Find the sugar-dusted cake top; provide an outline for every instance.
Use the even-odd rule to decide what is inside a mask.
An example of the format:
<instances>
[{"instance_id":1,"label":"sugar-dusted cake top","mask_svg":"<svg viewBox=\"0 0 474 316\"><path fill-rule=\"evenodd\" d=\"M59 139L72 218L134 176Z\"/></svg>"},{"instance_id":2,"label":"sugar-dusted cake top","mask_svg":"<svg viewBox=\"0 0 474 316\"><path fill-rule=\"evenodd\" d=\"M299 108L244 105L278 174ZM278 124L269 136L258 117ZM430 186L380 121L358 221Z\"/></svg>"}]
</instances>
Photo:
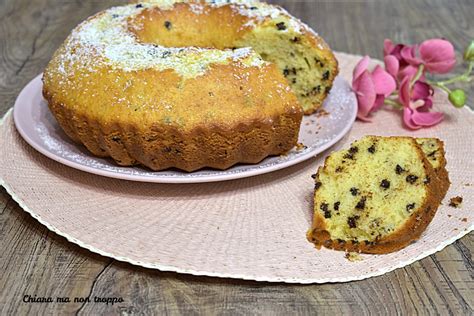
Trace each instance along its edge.
<instances>
[{"instance_id":1,"label":"sugar-dusted cake top","mask_svg":"<svg viewBox=\"0 0 474 316\"><path fill-rule=\"evenodd\" d=\"M127 71L134 71L151 68L159 70L173 69L176 73L183 77L194 77L204 74L211 64L226 64L230 62L238 62L243 67L259 67L266 63L261 57L250 48L224 49L219 49L195 47L167 47L151 43L140 42L134 33L130 31L130 21L147 9L159 8L161 10L172 10L175 3L187 2L194 13L200 14L205 7L213 7L230 6L233 11L248 18L247 27L252 27L264 21L268 18L272 19L280 17L284 17L287 22L285 26L291 32L302 32L306 27L297 20L292 18L281 8L267 4L253 1L208 1L204 2L172 0L156 0L143 3L114 7L97 14L83 22L74 30L66 41L64 48L61 52L61 67L58 69L67 75L71 65L83 67L89 70L93 69L95 65L104 64Z\"/></svg>"}]
</instances>

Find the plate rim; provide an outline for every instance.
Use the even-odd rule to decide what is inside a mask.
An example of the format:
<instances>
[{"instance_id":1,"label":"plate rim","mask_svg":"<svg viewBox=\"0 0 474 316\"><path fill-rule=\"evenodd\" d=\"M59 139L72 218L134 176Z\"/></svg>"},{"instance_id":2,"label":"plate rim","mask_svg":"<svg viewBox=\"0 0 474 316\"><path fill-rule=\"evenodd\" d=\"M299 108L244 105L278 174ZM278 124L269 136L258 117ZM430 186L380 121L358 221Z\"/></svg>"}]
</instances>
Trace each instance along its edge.
<instances>
[{"instance_id":1,"label":"plate rim","mask_svg":"<svg viewBox=\"0 0 474 316\"><path fill-rule=\"evenodd\" d=\"M303 154L293 159L289 160L263 168L258 168L251 170L221 175L207 175L188 177L183 177L161 176L158 174L152 177L143 175L135 175L111 171L89 166L72 161L62 157L52 152L34 140L22 127L22 119L20 116L24 115L19 109L29 103L23 102L30 92L35 92L35 86L39 82L42 86L42 79L43 73L40 73L27 83L20 92L13 107L13 118L16 129L25 141L37 151L49 158L66 166L85 172L101 176L129 181L149 183L178 184L205 183L226 181L246 178L269 173L289 167L310 159L323 152L337 143L350 131L355 121L357 113L357 105L351 106L350 120L333 139L314 150ZM339 75L335 80L341 80L348 84L346 80ZM91 155L92 160L97 158ZM356 97L352 92L354 100Z\"/></svg>"}]
</instances>

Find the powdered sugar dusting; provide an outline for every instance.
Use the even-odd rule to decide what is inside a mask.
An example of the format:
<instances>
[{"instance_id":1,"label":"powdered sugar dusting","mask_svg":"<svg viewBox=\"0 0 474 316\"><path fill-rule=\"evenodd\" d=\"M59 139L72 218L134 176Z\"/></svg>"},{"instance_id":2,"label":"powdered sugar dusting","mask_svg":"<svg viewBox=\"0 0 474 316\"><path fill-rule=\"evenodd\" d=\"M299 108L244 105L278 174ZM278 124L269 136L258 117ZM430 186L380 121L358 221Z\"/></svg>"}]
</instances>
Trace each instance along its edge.
<instances>
[{"instance_id":1,"label":"powdered sugar dusting","mask_svg":"<svg viewBox=\"0 0 474 316\"><path fill-rule=\"evenodd\" d=\"M141 4L140 6L132 5L111 8L85 21L74 30L66 43L66 49L62 56L62 61L59 66L59 71L65 74L71 65L87 67L91 70L93 66L103 63L127 71L134 71L151 68L159 70L172 69L183 77L194 77L204 74L211 64L225 64L232 61L240 63L245 66L261 66L265 63L258 54L249 48L244 48L232 50L221 50L192 47L184 48L176 48L138 42L136 37L129 31L127 19L156 4ZM97 59L92 57L97 55Z\"/></svg>"},{"instance_id":2,"label":"powdered sugar dusting","mask_svg":"<svg viewBox=\"0 0 474 316\"><path fill-rule=\"evenodd\" d=\"M102 12L80 24L67 39L64 48L61 53L57 70L65 76L72 75L79 68L84 68L91 72L96 67L107 65L114 69L120 69L126 71L134 71L146 69L155 69L161 71L171 69L184 78L192 78L205 74L211 64L224 64L235 62L244 67L260 67L267 64L257 53L250 48L244 48L223 50L194 47L181 48L160 46L155 44L139 42L134 34L129 31L129 27L135 27L128 22L144 10L156 7L162 10L173 9L173 4L184 2L189 3L191 10L196 14L204 14L205 6L215 7L229 5L236 13L250 18L244 26L256 27L269 19L285 22L286 27L282 32L293 32L300 33L305 30L313 32L309 27L292 17L282 8L253 0L206 0L204 4L195 0L148 0L143 3L114 7Z\"/></svg>"},{"instance_id":3,"label":"powdered sugar dusting","mask_svg":"<svg viewBox=\"0 0 474 316\"><path fill-rule=\"evenodd\" d=\"M206 5L214 7L218 7L226 5L230 5L238 14L251 18L244 26L254 27L261 23L267 19L276 19L283 18L288 24L288 29L284 31L290 31L300 33L304 30L311 31L314 35L316 33L297 19L292 17L286 10L280 7L255 0L205 0ZM196 13L202 12L204 6L200 1L194 0L145 0L146 3L151 3L156 5L162 9L171 9L174 3L190 3L192 11Z\"/></svg>"}]
</instances>

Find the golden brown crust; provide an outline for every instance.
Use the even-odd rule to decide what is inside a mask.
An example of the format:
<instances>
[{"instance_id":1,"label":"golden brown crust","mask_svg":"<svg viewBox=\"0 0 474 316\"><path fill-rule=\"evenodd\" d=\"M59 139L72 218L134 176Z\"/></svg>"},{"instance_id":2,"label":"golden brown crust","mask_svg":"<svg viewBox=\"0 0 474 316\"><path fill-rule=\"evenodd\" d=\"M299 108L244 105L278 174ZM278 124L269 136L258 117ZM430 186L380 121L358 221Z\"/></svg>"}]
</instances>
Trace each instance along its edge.
<instances>
[{"instance_id":1,"label":"golden brown crust","mask_svg":"<svg viewBox=\"0 0 474 316\"><path fill-rule=\"evenodd\" d=\"M79 114L63 106L45 93L50 108L60 125L69 137L77 142L82 144L95 155L102 157L111 157L120 165L126 166L135 165L144 165L156 171L173 167L187 171L191 171L206 167L210 167L218 169L226 169L237 163L257 163L269 155L276 155L289 151L297 142L299 128L301 121L301 112L288 112L265 121L255 120L239 124L233 128L224 128L218 125L197 127L187 131L161 124L155 124L148 128L139 128L135 125L121 122L113 122L105 124L86 115Z\"/></svg>"},{"instance_id":2,"label":"golden brown crust","mask_svg":"<svg viewBox=\"0 0 474 316\"><path fill-rule=\"evenodd\" d=\"M431 180L427 185L428 193L421 207L419 207L417 212L414 212L404 225L393 233L389 234L374 242L366 241L359 242L338 240L332 240L329 233L326 229L325 220L320 212L314 211L314 215L312 227L307 233L308 240L314 244L319 250L322 246L332 249L337 250L375 254L385 254L399 250L418 240L435 215L440 202L440 194L446 186L450 187L445 178L439 178L430 163L427 159L420 147L413 138L405 137L391 137L394 138L408 138L412 140L414 147L426 173ZM320 167L315 177L316 184L315 191L315 199L318 188L319 176L322 167Z\"/></svg>"},{"instance_id":3,"label":"golden brown crust","mask_svg":"<svg viewBox=\"0 0 474 316\"><path fill-rule=\"evenodd\" d=\"M296 145L302 116L302 110L293 94L288 92L286 82L273 64L260 69L256 67L246 69L235 68L231 65L216 65L202 78L187 80L183 86L179 86L179 78L173 73L159 73L151 71L140 73L124 74L120 70L110 69L92 71L83 77L78 76L67 78L70 82L66 91L58 85L53 72L45 71L43 93L53 114L67 135L77 142L84 144L94 155L113 158L118 164L126 166L141 164L157 171L173 167L189 171L207 167L225 169L237 163L257 163L269 155L278 155L286 152ZM163 107L163 104L179 104L187 100L188 107L181 106L168 112L138 107L133 111L127 104L117 103L117 94L125 99L148 103ZM123 88L129 80L154 89L140 95ZM272 91L274 96L271 103L268 94L256 94L249 97L245 92L251 90L253 86L259 86L267 92ZM155 84L166 81L171 85L167 86ZM97 85L89 85L94 80ZM216 80L221 85L215 86ZM229 76L229 72L236 76Z\"/></svg>"},{"instance_id":4,"label":"golden brown crust","mask_svg":"<svg viewBox=\"0 0 474 316\"><path fill-rule=\"evenodd\" d=\"M438 139L436 139L440 153L439 156L438 154L440 160L440 164L435 170L436 175L439 180L440 184L440 190L438 194L439 199L440 203L444 198L449 188L451 183L450 184L449 174L446 168L447 161L446 160L445 155L444 142Z\"/></svg>"}]
</instances>

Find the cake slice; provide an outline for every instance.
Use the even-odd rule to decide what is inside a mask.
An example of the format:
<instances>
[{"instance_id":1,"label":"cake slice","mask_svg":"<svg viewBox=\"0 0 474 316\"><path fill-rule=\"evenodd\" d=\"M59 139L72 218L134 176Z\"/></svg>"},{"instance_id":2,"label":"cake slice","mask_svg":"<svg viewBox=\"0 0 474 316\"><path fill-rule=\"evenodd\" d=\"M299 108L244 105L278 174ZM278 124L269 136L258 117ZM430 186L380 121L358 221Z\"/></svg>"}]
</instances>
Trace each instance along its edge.
<instances>
[{"instance_id":1,"label":"cake slice","mask_svg":"<svg viewBox=\"0 0 474 316\"><path fill-rule=\"evenodd\" d=\"M314 218L312 227L308 233L308 239L319 248L322 246L333 249L369 253L389 253L400 249L417 240L434 216L440 201L439 195L443 188L449 185L449 181L438 176L421 147L431 148L431 143L442 149L442 142L430 140L420 140L424 145L420 146L415 138L405 137L389 137L367 136L351 144L349 149L336 152L327 157L324 166L320 167L315 177ZM440 161L438 167L442 169L443 161Z\"/></svg>"}]
</instances>

